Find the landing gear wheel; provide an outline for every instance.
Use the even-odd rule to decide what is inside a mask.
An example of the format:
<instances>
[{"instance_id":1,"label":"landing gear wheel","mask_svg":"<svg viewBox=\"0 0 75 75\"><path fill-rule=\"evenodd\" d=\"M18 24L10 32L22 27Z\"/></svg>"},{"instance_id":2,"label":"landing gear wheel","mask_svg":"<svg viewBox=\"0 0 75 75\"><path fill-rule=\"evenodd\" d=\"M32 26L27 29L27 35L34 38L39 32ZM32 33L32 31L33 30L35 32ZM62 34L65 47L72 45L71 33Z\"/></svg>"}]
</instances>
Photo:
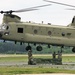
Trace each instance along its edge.
<instances>
[{"instance_id":1,"label":"landing gear wheel","mask_svg":"<svg viewBox=\"0 0 75 75\"><path fill-rule=\"evenodd\" d=\"M26 48L27 52L29 50L31 50L31 46L27 46Z\"/></svg>"},{"instance_id":2,"label":"landing gear wheel","mask_svg":"<svg viewBox=\"0 0 75 75\"><path fill-rule=\"evenodd\" d=\"M72 52L74 52L75 54L75 46L72 50Z\"/></svg>"},{"instance_id":3,"label":"landing gear wheel","mask_svg":"<svg viewBox=\"0 0 75 75\"><path fill-rule=\"evenodd\" d=\"M38 51L42 51L42 47L41 46L37 46L36 49Z\"/></svg>"}]
</instances>

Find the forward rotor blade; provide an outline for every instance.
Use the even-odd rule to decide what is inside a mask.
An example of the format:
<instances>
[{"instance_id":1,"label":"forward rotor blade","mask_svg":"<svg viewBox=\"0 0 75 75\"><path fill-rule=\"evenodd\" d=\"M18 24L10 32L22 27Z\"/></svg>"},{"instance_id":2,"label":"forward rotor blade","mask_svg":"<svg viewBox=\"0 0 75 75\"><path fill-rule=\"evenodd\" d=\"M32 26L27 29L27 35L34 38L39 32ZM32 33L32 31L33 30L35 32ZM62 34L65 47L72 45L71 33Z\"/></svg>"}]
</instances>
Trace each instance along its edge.
<instances>
[{"instance_id":1,"label":"forward rotor blade","mask_svg":"<svg viewBox=\"0 0 75 75\"><path fill-rule=\"evenodd\" d=\"M17 11L10 10L8 11L0 11L1 14L5 13L10 14L8 13L12 14L14 12L25 12L29 11L40 10L38 9L25 9L27 10Z\"/></svg>"},{"instance_id":2,"label":"forward rotor blade","mask_svg":"<svg viewBox=\"0 0 75 75\"><path fill-rule=\"evenodd\" d=\"M15 12L26 12L31 11L40 10L38 9L24 9L26 10L22 9L20 10L12 11Z\"/></svg>"},{"instance_id":3,"label":"forward rotor blade","mask_svg":"<svg viewBox=\"0 0 75 75\"><path fill-rule=\"evenodd\" d=\"M71 7L74 7L75 9L75 6L73 5L66 4L58 2L46 0L42 0L44 1L57 4L63 5Z\"/></svg>"},{"instance_id":4,"label":"forward rotor blade","mask_svg":"<svg viewBox=\"0 0 75 75\"><path fill-rule=\"evenodd\" d=\"M12 14L14 12L25 12L29 11L40 10L38 8L49 6L52 4L45 4L47 5L43 5L32 7L19 10L14 10L4 11L0 11L1 14L6 13L8 14Z\"/></svg>"},{"instance_id":5,"label":"forward rotor blade","mask_svg":"<svg viewBox=\"0 0 75 75\"><path fill-rule=\"evenodd\" d=\"M47 5L43 5L32 7L23 9L14 11L12 12L25 12L29 11L38 10L37 8L46 7L46 6L50 6L52 4L45 4Z\"/></svg>"}]
</instances>

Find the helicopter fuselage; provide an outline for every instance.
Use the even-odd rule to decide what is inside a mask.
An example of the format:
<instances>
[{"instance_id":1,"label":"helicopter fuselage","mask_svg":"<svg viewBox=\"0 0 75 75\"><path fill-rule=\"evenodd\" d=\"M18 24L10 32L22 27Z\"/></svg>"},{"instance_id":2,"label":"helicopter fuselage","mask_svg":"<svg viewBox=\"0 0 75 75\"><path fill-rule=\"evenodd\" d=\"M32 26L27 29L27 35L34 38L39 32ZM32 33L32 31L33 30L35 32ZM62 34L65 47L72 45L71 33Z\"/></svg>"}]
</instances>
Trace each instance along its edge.
<instances>
[{"instance_id":1,"label":"helicopter fuselage","mask_svg":"<svg viewBox=\"0 0 75 75\"><path fill-rule=\"evenodd\" d=\"M40 24L34 23L25 23L27 22L23 23L19 23L11 22L9 23L8 24L9 28L3 32L6 32L4 33L3 34L2 39L9 40L17 41L21 42L34 43L39 43L44 44L42 43L54 45L71 46L75 46L75 34L74 36L75 32L75 28L71 27L63 26L57 26L45 24L42 24L38 23ZM9 34L4 34L7 33Z\"/></svg>"},{"instance_id":2,"label":"helicopter fuselage","mask_svg":"<svg viewBox=\"0 0 75 75\"><path fill-rule=\"evenodd\" d=\"M75 15L72 21L72 23L67 26L51 25L50 23L46 24L43 24L43 22L41 23L33 23L29 21L30 22L21 22L21 18L19 16L11 14L4 14L3 21L0 31L0 39L12 41L15 41L15 43L17 42L21 42L21 44L25 42L26 43L31 43L38 44L36 43L43 44L48 44L48 46L49 48L49 45L60 46L69 46L73 47L73 52L75 52L75 34L74 36L75 32ZM38 51L41 51L42 49L41 45L40 47L39 45L37 48ZM31 49L31 46L27 46L26 50L27 48L27 50Z\"/></svg>"}]
</instances>

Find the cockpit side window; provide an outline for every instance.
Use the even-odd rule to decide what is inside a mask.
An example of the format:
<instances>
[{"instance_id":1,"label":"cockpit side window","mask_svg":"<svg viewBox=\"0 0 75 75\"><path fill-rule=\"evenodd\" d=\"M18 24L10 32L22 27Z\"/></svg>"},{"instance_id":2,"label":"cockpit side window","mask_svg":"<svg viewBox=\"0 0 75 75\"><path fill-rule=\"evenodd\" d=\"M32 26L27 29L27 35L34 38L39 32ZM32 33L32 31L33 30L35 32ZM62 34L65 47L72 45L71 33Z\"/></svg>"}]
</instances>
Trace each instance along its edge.
<instances>
[{"instance_id":1,"label":"cockpit side window","mask_svg":"<svg viewBox=\"0 0 75 75\"><path fill-rule=\"evenodd\" d=\"M6 30L6 26L4 25L2 25L1 29Z\"/></svg>"}]
</instances>

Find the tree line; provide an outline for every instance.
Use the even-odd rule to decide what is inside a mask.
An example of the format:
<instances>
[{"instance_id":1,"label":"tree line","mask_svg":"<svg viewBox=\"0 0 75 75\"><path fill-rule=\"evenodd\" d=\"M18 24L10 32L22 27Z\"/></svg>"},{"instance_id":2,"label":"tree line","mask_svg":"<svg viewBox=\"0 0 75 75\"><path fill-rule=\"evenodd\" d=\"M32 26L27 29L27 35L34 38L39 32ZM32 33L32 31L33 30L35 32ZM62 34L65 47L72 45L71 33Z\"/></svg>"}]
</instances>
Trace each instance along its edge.
<instances>
[{"instance_id":1,"label":"tree line","mask_svg":"<svg viewBox=\"0 0 75 75\"><path fill-rule=\"evenodd\" d=\"M25 43L21 45L19 43L15 44L12 42L7 42L3 43L5 42L0 42L0 54L27 54L27 53L26 49L25 49L28 44ZM56 53L59 49L60 51L60 47L56 46L58 47L54 46L50 46L52 47L50 48L49 49L47 45L42 45L43 49L42 51L36 51L36 46L35 46L32 44L31 43L32 49L34 54L50 54L54 52L52 51L56 51ZM72 53L71 49L73 48L64 48L63 51L63 53Z\"/></svg>"}]
</instances>

